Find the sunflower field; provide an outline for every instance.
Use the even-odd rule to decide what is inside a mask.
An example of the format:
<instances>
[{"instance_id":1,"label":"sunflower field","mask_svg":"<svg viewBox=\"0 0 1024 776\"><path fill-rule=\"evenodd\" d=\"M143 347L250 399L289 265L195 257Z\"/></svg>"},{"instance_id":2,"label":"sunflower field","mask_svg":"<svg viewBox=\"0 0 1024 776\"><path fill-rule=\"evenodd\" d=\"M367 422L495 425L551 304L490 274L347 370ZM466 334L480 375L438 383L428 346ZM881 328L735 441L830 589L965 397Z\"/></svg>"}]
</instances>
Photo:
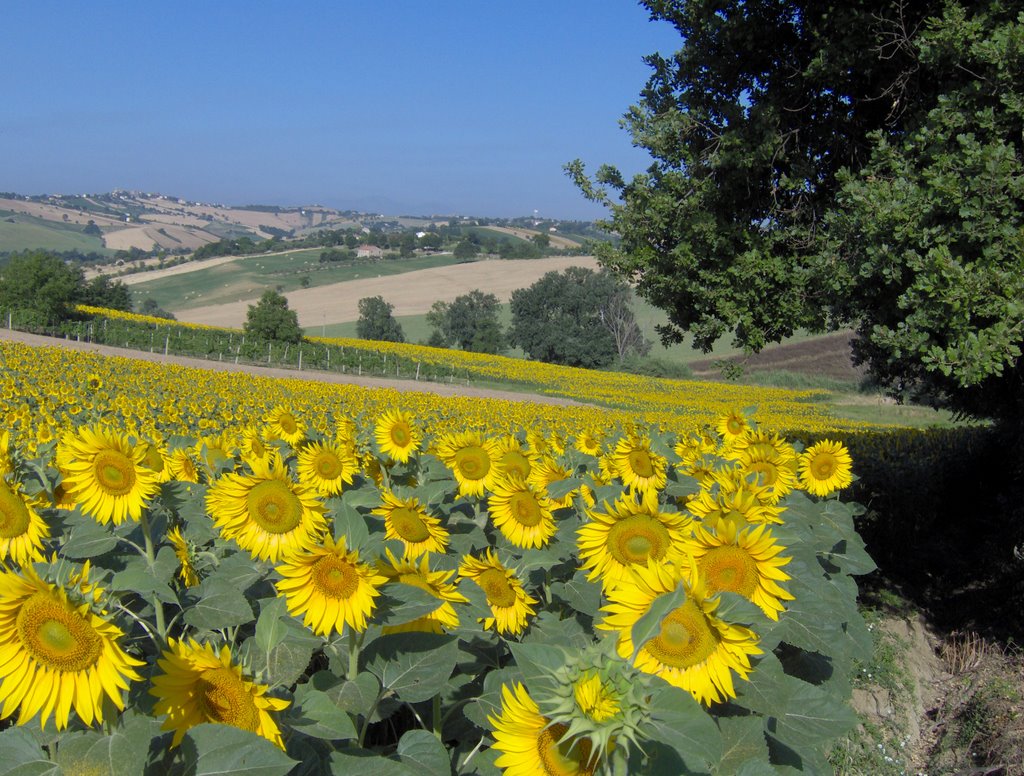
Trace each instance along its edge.
<instances>
[{"instance_id":1,"label":"sunflower field","mask_svg":"<svg viewBox=\"0 0 1024 776\"><path fill-rule=\"evenodd\" d=\"M858 722L848 703L853 660L872 651L872 638L857 610L855 577L875 568L854 526L861 508L836 496L854 480L847 446L810 428L807 447L781 436L795 418L705 403L677 413L448 398L211 372L0 342L0 554L0 761L9 772L48 774L505 774L713 774L826 773L828 745Z\"/></svg>"}]
</instances>

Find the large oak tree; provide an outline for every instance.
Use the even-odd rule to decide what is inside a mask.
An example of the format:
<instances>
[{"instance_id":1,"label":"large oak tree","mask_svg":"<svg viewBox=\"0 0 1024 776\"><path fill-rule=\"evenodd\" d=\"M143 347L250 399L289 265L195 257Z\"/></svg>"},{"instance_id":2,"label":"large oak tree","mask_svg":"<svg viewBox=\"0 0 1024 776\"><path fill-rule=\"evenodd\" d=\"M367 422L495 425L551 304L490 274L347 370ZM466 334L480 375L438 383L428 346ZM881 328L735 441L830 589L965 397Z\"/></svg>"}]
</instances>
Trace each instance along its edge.
<instances>
[{"instance_id":1,"label":"large oak tree","mask_svg":"<svg viewBox=\"0 0 1024 776\"><path fill-rule=\"evenodd\" d=\"M755 0L647 0L652 17L672 23L682 35L682 48L672 56L647 56L653 74L624 121L635 144L650 151L654 161L646 172L627 181L615 167L602 166L591 180L579 160L567 168L586 195L610 207L607 228L621 235L621 244L602 253L602 263L632 280L640 294L668 313L670 324L660 332L667 343L691 334L695 346L707 350L724 334L752 352L801 330L856 328L855 354L890 391L976 414L1008 417L1024 411L1021 345L1024 340L1024 182L1024 20L1019 2L942 0L830 2Z\"/></svg>"}]
</instances>

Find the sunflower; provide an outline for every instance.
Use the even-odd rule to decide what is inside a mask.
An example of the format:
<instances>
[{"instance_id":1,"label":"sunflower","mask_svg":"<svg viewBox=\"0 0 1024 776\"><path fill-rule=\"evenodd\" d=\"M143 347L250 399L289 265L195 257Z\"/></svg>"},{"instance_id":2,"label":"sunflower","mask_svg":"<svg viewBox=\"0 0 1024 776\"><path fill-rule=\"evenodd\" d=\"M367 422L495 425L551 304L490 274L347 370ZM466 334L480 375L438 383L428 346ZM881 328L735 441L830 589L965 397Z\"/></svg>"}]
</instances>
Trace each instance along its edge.
<instances>
[{"instance_id":1,"label":"sunflower","mask_svg":"<svg viewBox=\"0 0 1024 776\"><path fill-rule=\"evenodd\" d=\"M849 486L852 482L852 461L847 449L842 443L824 440L809 448L800 455L799 462L800 481L803 488L813 495L824 497Z\"/></svg>"},{"instance_id":2,"label":"sunflower","mask_svg":"<svg viewBox=\"0 0 1024 776\"><path fill-rule=\"evenodd\" d=\"M170 473L171 479L181 481L197 483L200 481L200 475L195 455L191 450L184 448L178 448L170 451L167 460L167 466Z\"/></svg>"},{"instance_id":3,"label":"sunflower","mask_svg":"<svg viewBox=\"0 0 1024 776\"><path fill-rule=\"evenodd\" d=\"M576 437L574 442L576 449L585 454L596 457L600 455L602 449L600 436L593 431L588 429L580 432Z\"/></svg>"},{"instance_id":4,"label":"sunflower","mask_svg":"<svg viewBox=\"0 0 1024 776\"><path fill-rule=\"evenodd\" d=\"M750 656L763 653L757 646L757 635L747 628L725 622L714 615L720 600L707 597L704 583L692 561L687 567L651 561L646 567L634 567L631 581L608 590L609 603L601 609L608 614L597 628L618 632L617 653L628 661L634 654L632 628L659 596L673 591L682 583L687 599L663 618L658 634L641 646L634 663L638 669L659 676L674 685L690 692L699 702L708 705L736 695L733 682L732 671L745 680L751 671Z\"/></svg>"},{"instance_id":5,"label":"sunflower","mask_svg":"<svg viewBox=\"0 0 1024 776\"><path fill-rule=\"evenodd\" d=\"M422 438L422 433L415 425L411 415L401 410L395 409L390 409L377 419L374 432L374 437L383 455L388 456L399 463L406 463L414 452L419 448Z\"/></svg>"},{"instance_id":6,"label":"sunflower","mask_svg":"<svg viewBox=\"0 0 1024 776\"><path fill-rule=\"evenodd\" d=\"M42 559L43 541L50 536L50 528L36 510L46 505L42 499L25 494L18 483L9 483L0 476L0 562L12 561L21 567Z\"/></svg>"},{"instance_id":7,"label":"sunflower","mask_svg":"<svg viewBox=\"0 0 1024 776\"><path fill-rule=\"evenodd\" d=\"M537 548L545 546L555 534L557 529L552 513L554 506L542 488L535 487L517 475L510 475L497 481L488 500L488 508L492 522L510 542L519 548Z\"/></svg>"},{"instance_id":8,"label":"sunflower","mask_svg":"<svg viewBox=\"0 0 1024 776\"><path fill-rule=\"evenodd\" d=\"M438 519L428 514L425 508L416 497L401 498L385 488L381 493L382 505L372 510L372 514L382 517L385 521L385 538L401 540L405 546L405 553L411 557L418 557L425 552L446 553L450 535Z\"/></svg>"},{"instance_id":9,"label":"sunflower","mask_svg":"<svg viewBox=\"0 0 1024 776\"><path fill-rule=\"evenodd\" d=\"M0 432L0 477L13 472L13 463L11 451L10 436L9 431L5 429Z\"/></svg>"},{"instance_id":10,"label":"sunflower","mask_svg":"<svg viewBox=\"0 0 1024 776\"><path fill-rule=\"evenodd\" d=\"M216 476L225 469L234 469L235 446L233 440L229 439L227 434L222 432L216 435L199 437L194 449L209 476Z\"/></svg>"},{"instance_id":11,"label":"sunflower","mask_svg":"<svg viewBox=\"0 0 1024 776\"><path fill-rule=\"evenodd\" d=\"M499 471L496 465L497 455L496 446L492 440L482 438L480 434L475 432L457 432L446 434L437 441L436 446L437 455L453 472L459 486L460 495L482 498L487 490L492 489Z\"/></svg>"},{"instance_id":12,"label":"sunflower","mask_svg":"<svg viewBox=\"0 0 1024 776\"><path fill-rule=\"evenodd\" d=\"M528 616L535 614L533 607L539 601L524 591L522 584L513 570L505 568L491 548L487 548L484 557L479 559L468 555L464 556L458 571L460 577L472 580L484 591L493 616L482 620L484 629L495 628L500 635L510 634L517 636L525 630Z\"/></svg>"},{"instance_id":13,"label":"sunflower","mask_svg":"<svg viewBox=\"0 0 1024 776\"><path fill-rule=\"evenodd\" d=\"M102 597L104 592L88 581L89 568L87 563L80 573L69 582L70 590L50 584L39 577L29 565L20 573L0 572L0 699L3 703L0 718L7 718L17 709L19 713L17 724L24 724L40 712L43 727L52 713L58 730L68 727L72 707L85 726L103 721L104 694L119 709L123 710L122 690L128 690L128 681L142 680L133 668L144 664L123 652L117 641L125 634L92 609L91 603Z\"/></svg>"},{"instance_id":14,"label":"sunflower","mask_svg":"<svg viewBox=\"0 0 1024 776\"><path fill-rule=\"evenodd\" d=\"M283 578L277 585L278 595L285 597L290 614L297 617L302 615L304 624L317 634L327 636L335 629L341 635L346 624L350 630L361 632L367 628L367 619L375 608L380 587L389 580L368 564L360 562L358 551L347 551L345 537L341 537L336 544L328 534L320 546L291 556L275 569Z\"/></svg>"},{"instance_id":15,"label":"sunflower","mask_svg":"<svg viewBox=\"0 0 1024 776\"><path fill-rule=\"evenodd\" d=\"M573 696L579 710L593 722L599 724L607 721L618 715L621 709L621 696L613 687L603 681L597 671L590 670L579 676L573 684Z\"/></svg>"},{"instance_id":16,"label":"sunflower","mask_svg":"<svg viewBox=\"0 0 1024 776\"><path fill-rule=\"evenodd\" d=\"M613 504L604 501L604 511L586 510L589 521L577 530L580 566L590 570L588 580L600 579L605 585L613 585L630 578L630 570L637 567L645 567L649 561L661 562L681 558L692 519L680 513L661 511L653 493L638 500L635 495L626 493Z\"/></svg>"},{"instance_id":17,"label":"sunflower","mask_svg":"<svg viewBox=\"0 0 1024 776\"><path fill-rule=\"evenodd\" d=\"M256 426L246 426L241 431L239 441L240 455L245 461L257 460L267 462L268 457L274 454L274 449L267 444L263 430Z\"/></svg>"},{"instance_id":18,"label":"sunflower","mask_svg":"<svg viewBox=\"0 0 1024 776\"><path fill-rule=\"evenodd\" d=\"M168 465L168 451L166 445L158 441L153 441L149 442L145 442L140 445L144 450L143 465L156 473L159 483L169 482L172 478L172 473Z\"/></svg>"},{"instance_id":19,"label":"sunflower","mask_svg":"<svg viewBox=\"0 0 1024 776\"><path fill-rule=\"evenodd\" d=\"M728 447L745 436L751 428L751 423L741 410L733 408L717 419L715 427L722 439L724 445Z\"/></svg>"},{"instance_id":20,"label":"sunflower","mask_svg":"<svg viewBox=\"0 0 1024 776\"><path fill-rule=\"evenodd\" d=\"M327 527L323 506L307 486L292 481L284 465L275 461L271 466L255 463L252 475L226 473L211 485L206 496L206 508L223 538L234 540L257 559L277 562L290 552L313 548Z\"/></svg>"},{"instance_id":21,"label":"sunflower","mask_svg":"<svg viewBox=\"0 0 1024 776\"><path fill-rule=\"evenodd\" d=\"M451 603L468 603L468 599L460 593L449 580L456 572L444 571L433 572L429 570L429 554L425 553L417 560L406 555L399 561L389 549L386 551L387 561L380 559L377 563L378 571L387 578L389 582L411 585L422 589L441 601L437 608L427 614L408 622L393 626L385 626L382 630L383 634L402 632L419 632L442 633L445 628L456 628L459 624L459 617Z\"/></svg>"},{"instance_id":22,"label":"sunflower","mask_svg":"<svg viewBox=\"0 0 1024 776\"><path fill-rule=\"evenodd\" d=\"M292 412L283 406L277 405L264 418L269 437L275 439L281 439L293 446L297 445L305 436L306 426L296 418Z\"/></svg>"},{"instance_id":23,"label":"sunflower","mask_svg":"<svg viewBox=\"0 0 1024 776\"><path fill-rule=\"evenodd\" d=\"M559 482L572 476L572 472L567 469L550 456L540 456L533 464L527 481L536 488L547 493L547 489L554 483ZM579 492L578 489L572 489L559 498L549 497L554 508L565 508L571 506L575 495Z\"/></svg>"},{"instance_id":24,"label":"sunflower","mask_svg":"<svg viewBox=\"0 0 1024 776\"><path fill-rule=\"evenodd\" d=\"M523 449L519 440L514 435L508 435L496 441L497 459L497 466L504 475L516 474L525 479L529 477L532 465L531 460Z\"/></svg>"},{"instance_id":25,"label":"sunflower","mask_svg":"<svg viewBox=\"0 0 1024 776\"><path fill-rule=\"evenodd\" d=\"M776 620L784 609L782 601L793 600L793 596L778 584L791 578L780 568L790 562L791 558L779 555L786 549L777 543L769 528L764 524L739 529L733 521L721 521L713 533L700 524L686 544L687 551L695 561L706 582L709 593L733 592L743 596L759 606L769 618Z\"/></svg>"},{"instance_id":26,"label":"sunflower","mask_svg":"<svg viewBox=\"0 0 1024 776\"><path fill-rule=\"evenodd\" d=\"M359 462L353 443L345 441L336 441L335 443L313 442L304 445L298 453L296 468L299 480L322 496L340 495L344 486L352 483L355 475L359 473Z\"/></svg>"},{"instance_id":27,"label":"sunflower","mask_svg":"<svg viewBox=\"0 0 1024 776\"><path fill-rule=\"evenodd\" d=\"M694 515L713 526L718 525L720 521L729 521L740 527L746 524L783 523L781 515L785 507L770 505L771 495L766 488L749 481L739 469L726 472L719 472L712 478L718 486L718 491L703 490L688 501L686 507Z\"/></svg>"},{"instance_id":28,"label":"sunflower","mask_svg":"<svg viewBox=\"0 0 1024 776\"><path fill-rule=\"evenodd\" d=\"M241 667L233 662L229 647L224 646L218 651L210 644L201 644L191 639L187 642L169 638L168 648L156 663L163 672L154 676L149 693L158 699L154 706L154 714L167 716L160 729L174 731L172 747L178 746L189 728L204 723L216 723L229 725L260 735L284 749L281 733L271 713L287 708L289 701L266 696L267 688L244 675Z\"/></svg>"},{"instance_id":29,"label":"sunflower","mask_svg":"<svg viewBox=\"0 0 1024 776\"><path fill-rule=\"evenodd\" d=\"M667 480L667 460L662 456L652 451L649 439L637 436L629 436L620 438L611 454L616 473L622 481L626 488L641 491L661 490L665 487Z\"/></svg>"},{"instance_id":30,"label":"sunflower","mask_svg":"<svg viewBox=\"0 0 1024 776\"><path fill-rule=\"evenodd\" d=\"M81 428L64 436L59 446L57 456L59 467L65 473L64 484L83 511L102 524L112 522L117 526L127 519L138 520L150 499L159 491L158 474L144 464L145 450L142 445L132 445L126 437L96 426Z\"/></svg>"},{"instance_id":31,"label":"sunflower","mask_svg":"<svg viewBox=\"0 0 1024 776\"><path fill-rule=\"evenodd\" d=\"M193 564L194 554L194 549L182 534L179 527L175 526L167 532L167 538L173 549L179 564L178 577L186 587L193 587L199 584L200 580Z\"/></svg>"},{"instance_id":32,"label":"sunflower","mask_svg":"<svg viewBox=\"0 0 1024 776\"><path fill-rule=\"evenodd\" d=\"M102 379L97 373L89 373L86 378L85 385L86 390L91 393L95 393L101 390L104 384Z\"/></svg>"},{"instance_id":33,"label":"sunflower","mask_svg":"<svg viewBox=\"0 0 1024 776\"><path fill-rule=\"evenodd\" d=\"M563 740L568 730L566 725L553 722L539 712L539 708L521 683L517 682L511 690L507 685L502 685L502 707L499 717L488 716L488 720L494 729L494 748L502 753L495 761L495 765L503 770L503 776L592 776L600 763L598 758L591 758L591 742L585 738L578 740Z\"/></svg>"}]
</instances>

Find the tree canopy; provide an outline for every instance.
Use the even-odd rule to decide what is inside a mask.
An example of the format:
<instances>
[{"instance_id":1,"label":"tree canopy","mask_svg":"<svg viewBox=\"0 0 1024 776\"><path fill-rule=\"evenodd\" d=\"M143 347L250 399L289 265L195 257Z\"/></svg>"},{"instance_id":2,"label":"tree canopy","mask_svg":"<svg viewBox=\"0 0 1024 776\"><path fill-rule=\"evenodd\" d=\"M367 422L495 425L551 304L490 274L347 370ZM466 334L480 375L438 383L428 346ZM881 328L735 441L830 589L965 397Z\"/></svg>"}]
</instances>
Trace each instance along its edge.
<instances>
[{"instance_id":1,"label":"tree canopy","mask_svg":"<svg viewBox=\"0 0 1024 776\"><path fill-rule=\"evenodd\" d=\"M434 329L429 344L441 347L456 347L463 350L493 354L500 353L507 347L498 316L499 302L496 296L476 289L467 294L456 297L451 303L436 301L427 315L427 321Z\"/></svg>"},{"instance_id":2,"label":"tree canopy","mask_svg":"<svg viewBox=\"0 0 1024 776\"><path fill-rule=\"evenodd\" d=\"M869 0L856 3L757 0L729 5L707 0L647 0L652 17L672 23L684 39L675 56L648 56L653 75L624 120L635 145L649 150L654 160L646 172L627 181L614 167L602 166L591 180L578 160L567 167L585 195L611 208L605 227L622 235L618 248L604 248L602 262L636 283L637 292L668 313L670 323L660 332L667 343L691 333L695 346L707 350L724 334L752 352L803 329L856 328L855 356L892 392L973 413L1007 416L1022 409L1021 345L1024 340L1022 223L1024 126L1024 19L1015 3L924 0L912 4Z\"/></svg>"},{"instance_id":3,"label":"tree canopy","mask_svg":"<svg viewBox=\"0 0 1024 776\"><path fill-rule=\"evenodd\" d=\"M111 281L107 276L97 276L86 282L82 268L48 251L37 250L14 254L0 272L0 309L30 312L41 324L55 324L62 320L75 317L73 308L77 303L128 311L132 309L129 292L121 280Z\"/></svg>"},{"instance_id":4,"label":"tree canopy","mask_svg":"<svg viewBox=\"0 0 1024 776\"><path fill-rule=\"evenodd\" d=\"M304 335L299 325L296 311L289 309L287 298L277 290L267 289L255 305L249 305L244 330L247 334L267 340L292 343L299 343Z\"/></svg>"},{"instance_id":5,"label":"tree canopy","mask_svg":"<svg viewBox=\"0 0 1024 776\"><path fill-rule=\"evenodd\" d=\"M518 345L531 358L551 363L592 368L606 366L616 359L636 353L645 355L649 347L639 330L629 305L631 289L609 272L597 272L583 267L570 267L562 272L549 272L528 288L513 291L510 303L512 318L509 339L513 345Z\"/></svg>"},{"instance_id":6,"label":"tree canopy","mask_svg":"<svg viewBox=\"0 0 1024 776\"><path fill-rule=\"evenodd\" d=\"M405 342L405 337L401 326L393 316L393 305L387 302L380 296L362 298L358 302L359 316L356 328L356 334L358 338L377 341Z\"/></svg>"}]
</instances>

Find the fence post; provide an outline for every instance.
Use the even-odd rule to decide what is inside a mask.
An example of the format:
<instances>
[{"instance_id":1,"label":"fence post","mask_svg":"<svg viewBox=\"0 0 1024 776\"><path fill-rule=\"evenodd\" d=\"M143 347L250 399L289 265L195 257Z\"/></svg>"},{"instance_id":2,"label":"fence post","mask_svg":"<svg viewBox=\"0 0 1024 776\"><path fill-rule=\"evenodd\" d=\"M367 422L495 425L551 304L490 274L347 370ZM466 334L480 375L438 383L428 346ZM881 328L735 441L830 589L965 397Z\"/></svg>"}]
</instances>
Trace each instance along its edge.
<instances>
[{"instance_id":1,"label":"fence post","mask_svg":"<svg viewBox=\"0 0 1024 776\"><path fill-rule=\"evenodd\" d=\"M417 364L415 376L415 381L419 381L420 374L420 370L421 362L418 361Z\"/></svg>"},{"instance_id":2,"label":"fence post","mask_svg":"<svg viewBox=\"0 0 1024 776\"><path fill-rule=\"evenodd\" d=\"M326 354L327 370L330 371L330 355L331 353L329 345L326 349Z\"/></svg>"},{"instance_id":3,"label":"fence post","mask_svg":"<svg viewBox=\"0 0 1024 776\"><path fill-rule=\"evenodd\" d=\"M170 329L169 327L168 330L165 341L164 354L166 356L168 355L169 351Z\"/></svg>"},{"instance_id":4,"label":"fence post","mask_svg":"<svg viewBox=\"0 0 1024 776\"><path fill-rule=\"evenodd\" d=\"M271 362L271 355L272 343L268 343L268 353L267 360L268 366Z\"/></svg>"},{"instance_id":5,"label":"fence post","mask_svg":"<svg viewBox=\"0 0 1024 776\"><path fill-rule=\"evenodd\" d=\"M298 359L298 370L301 371L302 369L302 361L303 353L301 345L300 346L300 347Z\"/></svg>"}]
</instances>

